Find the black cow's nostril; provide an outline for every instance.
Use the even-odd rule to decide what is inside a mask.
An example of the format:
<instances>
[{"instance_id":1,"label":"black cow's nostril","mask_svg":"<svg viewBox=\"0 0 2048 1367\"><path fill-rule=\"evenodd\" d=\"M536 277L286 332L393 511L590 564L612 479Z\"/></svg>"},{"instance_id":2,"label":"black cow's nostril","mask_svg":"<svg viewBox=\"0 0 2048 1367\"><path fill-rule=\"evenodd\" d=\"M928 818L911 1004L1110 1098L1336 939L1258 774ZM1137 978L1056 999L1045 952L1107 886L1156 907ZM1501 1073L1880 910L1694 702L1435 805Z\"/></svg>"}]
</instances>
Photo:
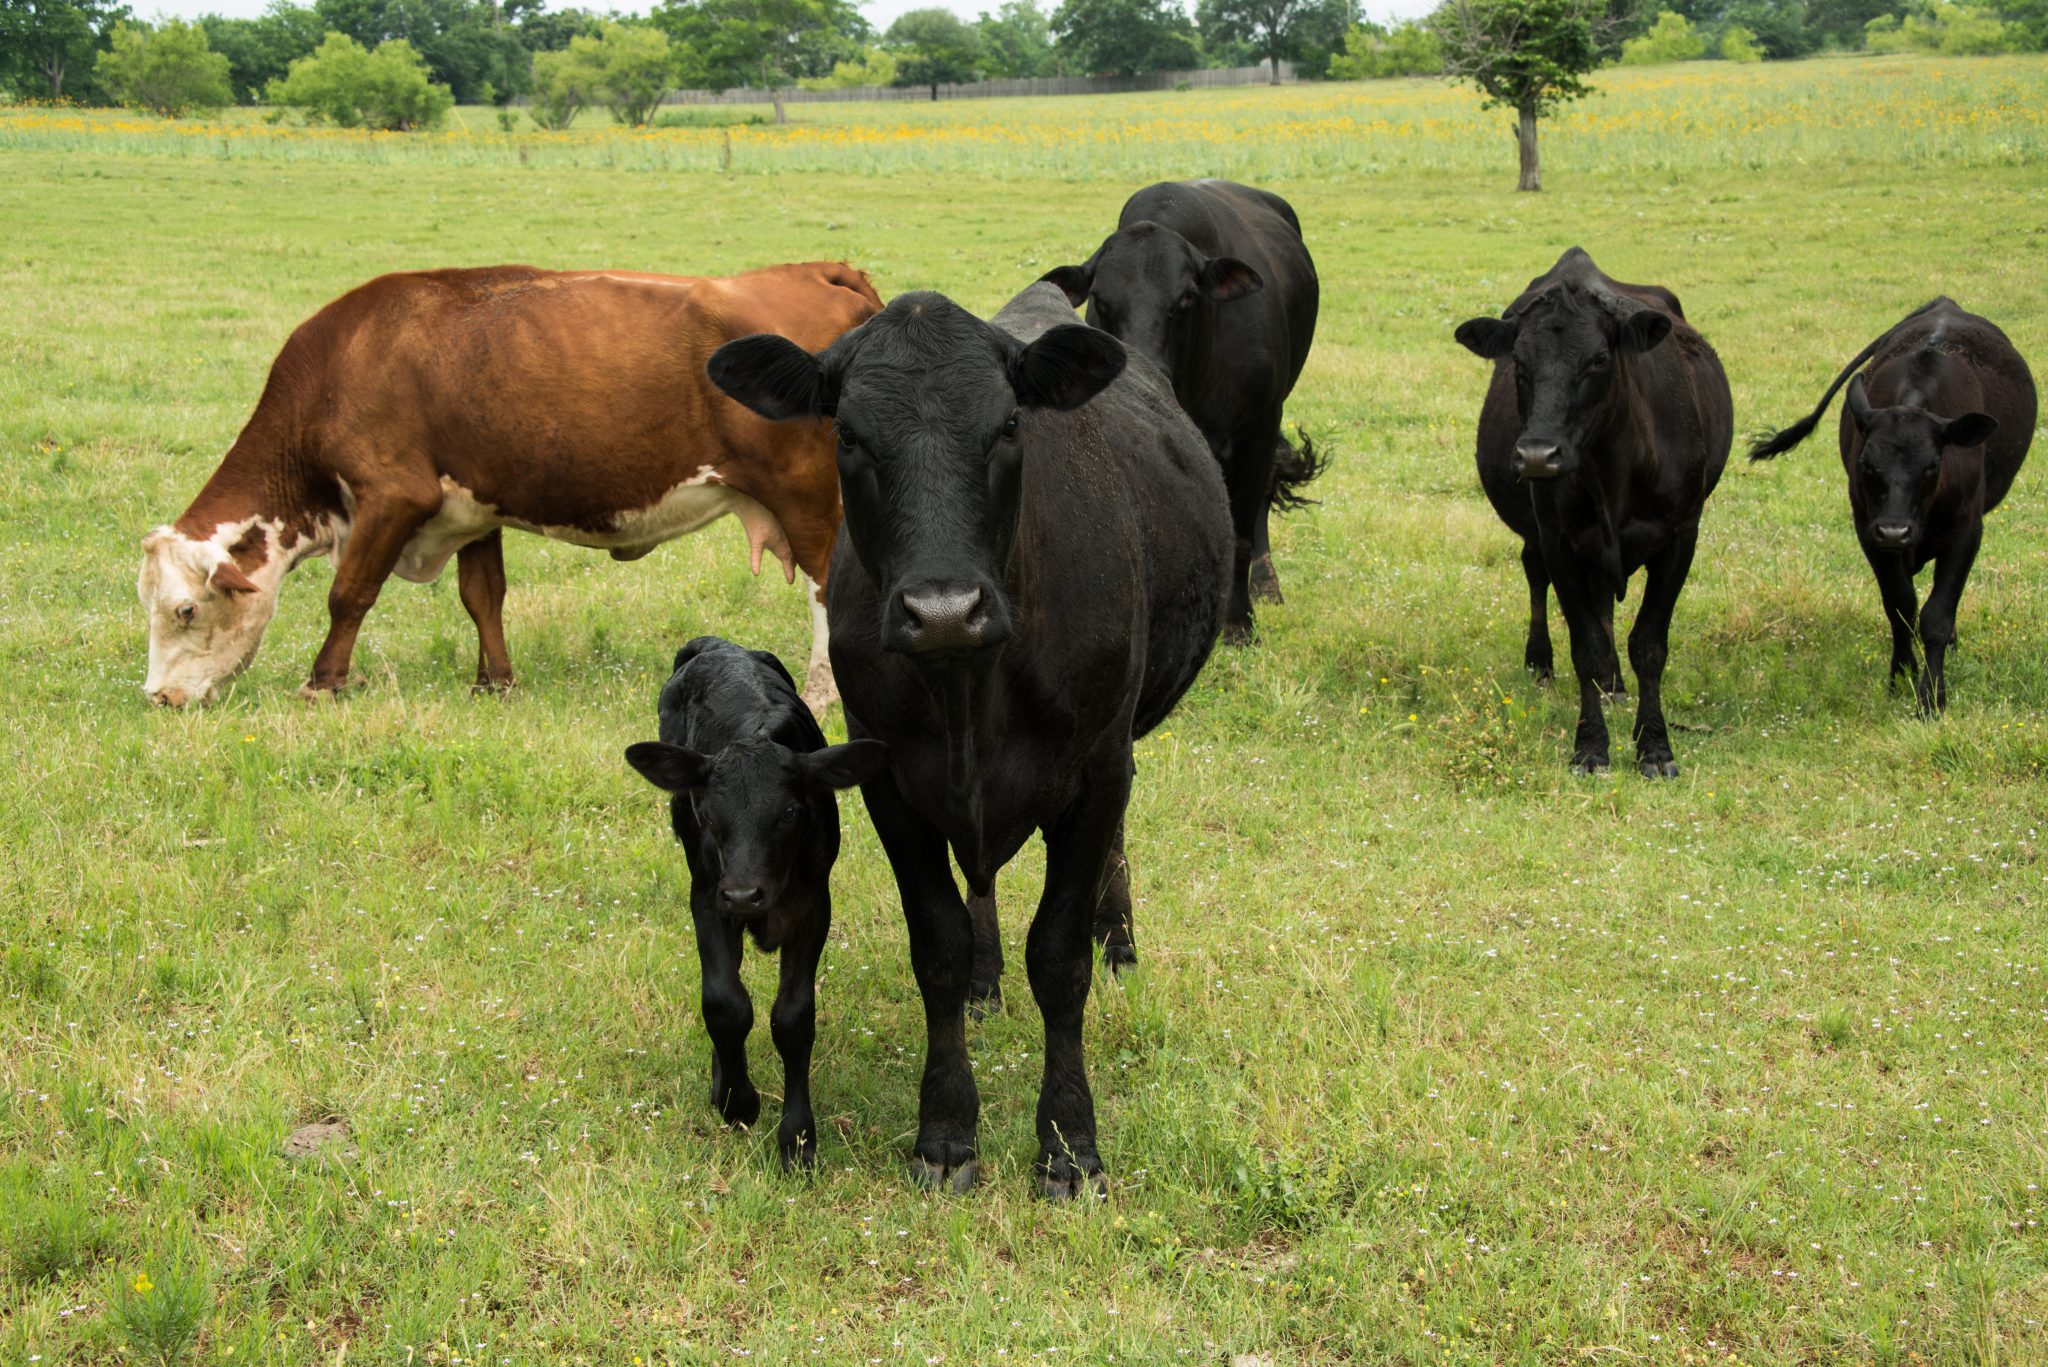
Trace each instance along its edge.
<instances>
[{"instance_id":1,"label":"black cow's nostril","mask_svg":"<svg viewBox=\"0 0 2048 1367\"><path fill-rule=\"evenodd\" d=\"M761 909L765 903L765 891L759 884L720 884L718 891L719 900L727 911L749 912Z\"/></svg>"},{"instance_id":2,"label":"black cow's nostril","mask_svg":"<svg viewBox=\"0 0 2048 1367\"><path fill-rule=\"evenodd\" d=\"M962 590L942 589L918 592L905 591L900 597L905 623L908 648L913 652L943 651L972 649L983 644L988 625L987 601L981 587Z\"/></svg>"},{"instance_id":3,"label":"black cow's nostril","mask_svg":"<svg viewBox=\"0 0 2048 1367\"><path fill-rule=\"evenodd\" d=\"M1525 477L1543 478L1557 475L1562 471L1558 444L1550 442L1525 441L1517 444L1515 454L1517 471Z\"/></svg>"},{"instance_id":4,"label":"black cow's nostril","mask_svg":"<svg viewBox=\"0 0 2048 1367\"><path fill-rule=\"evenodd\" d=\"M1878 524L1875 529L1878 541L1890 545L1903 545L1908 541L1911 529L1910 524Z\"/></svg>"}]
</instances>

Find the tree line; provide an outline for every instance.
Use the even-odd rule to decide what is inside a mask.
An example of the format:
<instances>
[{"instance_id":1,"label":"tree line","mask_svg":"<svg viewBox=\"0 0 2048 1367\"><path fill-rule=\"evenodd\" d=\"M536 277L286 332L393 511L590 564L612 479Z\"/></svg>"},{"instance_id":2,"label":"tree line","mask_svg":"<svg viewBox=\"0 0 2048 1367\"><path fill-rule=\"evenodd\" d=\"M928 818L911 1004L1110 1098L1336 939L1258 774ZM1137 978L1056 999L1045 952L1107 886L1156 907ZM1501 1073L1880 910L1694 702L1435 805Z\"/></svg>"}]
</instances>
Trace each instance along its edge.
<instances>
[{"instance_id":1,"label":"tree line","mask_svg":"<svg viewBox=\"0 0 2048 1367\"><path fill-rule=\"evenodd\" d=\"M605 107L624 122L645 122L667 90L885 85L929 87L985 79L1239 66L1293 61L1307 79L1441 73L1467 76L1492 100L1537 116L1521 88L1548 67L1558 75L1610 61L1658 62L1717 56L1740 60L1797 58L1828 49L1990 52L2048 48L2048 0L1445 0L1430 18L1389 27L1364 21L1358 0L1192 0L1192 11L1176 0L1007 0L970 21L945 8L914 9L878 31L850 0L665 0L643 20L544 5L544 0L278 0L260 17L141 22L121 0L0 0L0 95L142 105L168 113L223 104L291 104L339 122L401 128L433 123L448 105L528 102L537 123L560 127L584 108ZM1484 51L1523 53L1537 64L1527 71L1491 74Z\"/></svg>"}]
</instances>

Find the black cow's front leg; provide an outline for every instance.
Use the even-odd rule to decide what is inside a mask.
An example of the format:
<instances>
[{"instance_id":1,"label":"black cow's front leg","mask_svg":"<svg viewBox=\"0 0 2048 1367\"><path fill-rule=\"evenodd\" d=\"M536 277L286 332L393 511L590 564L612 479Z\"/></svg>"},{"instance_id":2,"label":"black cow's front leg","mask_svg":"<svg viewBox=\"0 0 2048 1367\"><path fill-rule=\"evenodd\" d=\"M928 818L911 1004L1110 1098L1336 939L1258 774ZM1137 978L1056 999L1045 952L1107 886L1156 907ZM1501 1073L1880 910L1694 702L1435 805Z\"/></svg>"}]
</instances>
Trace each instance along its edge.
<instances>
[{"instance_id":1,"label":"black cow's front leg","mask_svg":"<svg viewBox=\"0 0 2048 1367\"><path fill-rule=\"evenodd\" d=\"M1566 620L1580 703L1571 767L1575 773L1590 774L1609 768L1609 737L1604 715L1604 675L1611 670L1615 653L1605 609L1600 599L1605 594L1576 561L1547 560L1558 567L1554 581L1559 603Z\"/></svg>"},{"instance_id":2,"label":"black cow's front leg","mask_svg":"<svg viewBox=\"0 0 2048 1367\"><path fill-rule=\"evenodd\" d=\"M999 1012L1002 1004L1001 977L1005 966L994 889L992 884L987 890L977 891L970 888L967 905L973 936L973 969L970 978L968 1006L970 1012L977 1020Z\"/></svg>"},{"instance_id":3,"label":"black cow's front leg","mask_svg":"<svg viewBox=\"0 0 2048 1367\"><path fill-rule=\"evenodd\" d=\"M892 775L885 772L862 785L864 801L895 874L904 908L912 967L924 1003L927 1023L927 1057L921 1086L919 1127L911 1162L912 1180L925 1187L965 1191L977 1179L976 1144L979 1099L968 1061L965 1032L965 1006L974 963L974 939L971 918L954 882L944 836L904 799Z\"/></svg>"},{"instance_id":4,"label":"black cow's front leg","mask_svg":"<svg viewBox=\"0 0 2048 1367\"><path fill-rule=\"evenodd\" d=\"M1892 649L1889 670L1890 684L1895 688L1902 676L1910 680L1917 679L1920 672L1914 643L1917 602L1912 573L1902 552L1880 548L1858 538L1877 580L1887 622L1892 633Z\"/></svg>"},{"instance_id":5,"label":"black cow's front leg","mask_svg":"<svg viewBox=\"0 0 2048 1367\"><path fill-rule=\"evenodd\" d=\"M743 948L740 929L715 910L709 885L693 884L691 901L700 961L702 1014L713 1048L711 1102L728 1124L751 1126L758 1117L762 1101L748 1074L745 1043L753 1021L753 1007L739 973Z\"/></svg>"},{"instance_id":6,"label":"black cow's front leg","mask_svg":"<svg viewBox=\"0 0 2048 1367\"><path fill-rule=\"evenodd\" d=\"M1697 523L1678 531L1669 547L1649 562L1646 586L1629 640L1630 662L1636 673L1640 696L1634 731L1639 769L1645 777L1677 777L1679 770L1670 746L1661 700L1661 680L1668 653L1669 628L1677 599L1687 577L1696 547Z\"/></svg>"},{"instance_id":7,"label":"black cow's front leg","mask_svg":"<svg viewBox=\"0 0 2048 1367\"><path fill-rule=\"evenodd\" d=\"M1110 879L1131 780L1131 760L1128 752L1095 757L1080 796L1045 832L1047 863L1044 892L1027 939L1027 970L1045 1025L1045 1065L1037 1113L1039 1190L1051 1200L1107 1192L1097 1147L1093 1101L1086 1074L1083 1039L1085 1005L1092 976L1092 923Z\"/></svg>"},{"instance_id":8,"label":"black cow's front leg","mask_svg":"<svg viewBox=\"0 0 2048 1367\"><path fill-rule=\"evenodd\" d=\"M1120 821L1105 885L1095 916L1094 935L1101 947L1104 965L1115 975L1136 963L1127 857L1124 852L1123 831Z\"/></svg>"},{"instance_id":9,"label":"black cow's front leg","mask_svg":"<svg viewBox=\"0 0 2048 1367\"><path fill-rule=\"evenodd\" d=\"M1917 693L1920 712L1928 717L1946 708L1945 657L1955 640L1955 620L1960 598L1981 543L1981 524L1937 558L1933 583L1919 618L1919 634L1926 657L1926 668L1920 679Z\"/></svg>"},{"instance_id":10,"label":"black cow's front leg","mask_svg":"<svg viewBox=\"0 0 2048 1367\"><path fill-rule=\"evenodd\" d=\"M1554 674L1554 654L1548 623L1548 598L1549 576L1544 564L1541 548L1535 541L1525 541L1520 559L1528 583L1530 602L1530 618L1525 654L1525 665L1539 683L1551 680Z\"/></svg>"},{"instance_id":11,"label":"black cow's front leg","mask_svg":"<svg viewBox=\"0 0 2048 1367\"><path fill-rule=\"evenodd\" d=\"M815 992L817 967L829 933L831 915L829 894L821 891L808 929L783 946L777 995L770 1014L772 1036L784 1068L784 1105L777 1135L779 1156L783 1168L815 1168L817 1159L817 1127L810 1094L810 1064L815 1035Z\"/></svg>"},{"instance_id":12,"label":"black cow's front leg","mask_svg":"<svg viewBox=\"0 0 2048 1367\"><path fill-rule=\"evenodd\" d=\"M1231 440L1224 472L1235 539L1234 567L1222 639L1231 644L1249 643L1255 627L1250 592L1251 565L1263 535L1263 523L1269 508L1276 451L1271 435L1277 427L1277 420L1265 428L1263 440L1256 428L1250 437Z\"/></svg>"}]
</instances>

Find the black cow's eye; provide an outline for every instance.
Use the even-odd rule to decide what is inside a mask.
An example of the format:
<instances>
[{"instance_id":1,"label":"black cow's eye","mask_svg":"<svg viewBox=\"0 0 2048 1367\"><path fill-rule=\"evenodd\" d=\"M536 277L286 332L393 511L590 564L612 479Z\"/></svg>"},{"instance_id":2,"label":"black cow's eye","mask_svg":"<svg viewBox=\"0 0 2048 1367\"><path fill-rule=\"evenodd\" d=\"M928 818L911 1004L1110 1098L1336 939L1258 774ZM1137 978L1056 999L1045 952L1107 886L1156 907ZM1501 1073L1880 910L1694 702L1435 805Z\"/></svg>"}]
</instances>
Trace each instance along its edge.
<instances>
[{"instance_id":1,"label":"black cow's eye","mask_svg":"<svg viewBox=\"0 0 2048 1367\"><path fill-rule=\"evenodd\" d=\"M860 444L858 438L851 429L842 424L837 427L838 446L843 449L851 450Z\"/></svg>"},{"instance_id":2,"label":"black cow's eye","mask_svg":"<svg viewBox=\"0 0 2048 1367\"><path fill-rule=\"evenodd\" d=\"M801 808L799 804L793 802L785 806L780 815L781 821L786 824L795 822L801 814Z\"/></svg>"},{"instance_id":3,"label":"black cow's eye","mask_svg":"<svg viewBox=\"0 0 2048 1367\"><path fill-rule=\"evenodd\" d=\"M1019 415L1013 412L1006 420L1001 429L1000 434L1003 439L1013 439L1017 434L1019 426Z\"/></svg>"}]
</instances>

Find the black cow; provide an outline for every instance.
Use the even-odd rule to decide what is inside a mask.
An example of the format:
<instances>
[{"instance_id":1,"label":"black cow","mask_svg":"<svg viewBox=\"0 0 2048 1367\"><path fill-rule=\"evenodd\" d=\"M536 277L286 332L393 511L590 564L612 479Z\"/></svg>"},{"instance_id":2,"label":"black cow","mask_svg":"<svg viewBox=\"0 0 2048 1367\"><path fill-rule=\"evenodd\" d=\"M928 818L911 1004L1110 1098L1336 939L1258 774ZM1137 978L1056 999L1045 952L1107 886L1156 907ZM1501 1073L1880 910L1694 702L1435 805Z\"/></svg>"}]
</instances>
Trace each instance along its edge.
<instances>
[{"instance_id":1,"label":"black cow","mask_svg":"<svg viewBox=\"0 0 2048 1367\"><path fill-rule=\"evenodd\" d=\"M1890 676L1917 675L1917 699L1923 714L1946 708L1944 660L1954 642L1957 605L1981 543L1983 517L2004 499L2029 449L2037 418L2037 391L2026 363L2000 328L1941 296L1910 314L1851 359L1807 418L1754 444L1751 459L1764 459L1795 447L1811 433L1839 388L1849 382L1838 438L1857 537L1878 581L1893 639ZM1917 622L1928 666L1922 673L1914 654L1915 576L1931 559L1936 563L1933 584ZM1849 379L1867 360L1869 369Z\"/></svg>"},{"instance_id":2,"label":"black cow","mask_svg":"<svg viewBox=\"0 0 2048 1367\"><path fill-rule=\"evenodd\" d=\"M1305 503L1297 491L1323 469L1307 439L1298 453L1281 434L1282 409L1310 352L1318 310L1319 282L1294 210L1279 196L1226 180L1157 183L1134 194L1123 207L1116 230L1083 265L1058 267L1042 277L1060 286L1075 307L1087 301L1087 322L1120 338L1166 372L1181 405L1193 419L1224 469L1237 545L1235 573L1225 628L1227 640L1248 640L1253 622L1252 596L1282 601L1269 546L1268 510Z\"/></svg>"},{"instance_id":3,"label":"black cow","mask_svg":"<svg viewBox=\"0 0 2048 1367\"><path fill-rule=\"evenodd\" d=\"M776 1137L783 1167L816 1164L816 1126L809 1095L809 1064L815 1029L815 978L831 919L829 876L841 842L835 791L861 782L887 762L886 749L870 739L830 747L777 657L704 636L683 646L659 701L659 741L632 744L624 756L648 781L671 793L671 820L692 872L691 908L701 969L703 1017L713 1045L711 1101L728 1123L752 1126L762 1101L748 1074L746 1044L754 1009L739 975L745 931L763 951L785 950L770 1018L773 1040L786 1069L783 1115Z\"/></svg>"},{"instance_id":4,"label":"black cow","mask_svg":"<svg viewBox=\"0 0 2048 1367\"><path fill-rule=\"evenodd\" d=\"M1582 249L1572 248L1497 318L1473 318L1455 329L1458 342L1496 364L1478 426L1477 459L1482 486L1499 515L1525 541L1521 559L1530 588L1531 616L1525 662L1543 679L1552 673L1546 588L1553 583L1567 623L1581 706L1571 766L1579 773L1607 768L1610 740L1601 707L1603 691L1621 691L1611 617L1633 571L1647 565L1647 581L1628 646L1641 694L1634 729L1639 767L1644 776L1677 776L1660 699L1670 620L1694 556L1702 505L1719 480L1732 443L1732 404L1725 374L1714 351L1686 321L1676 296L1661 287L1621 284L1604 275Z\"/></svg>"},{"instance_id":5,"label":"black cow","mask_svg":"<svg viewBox=\"0 0 2048 1367\"><path fill-rule=\"evenodd\" d=\"M937 293L909 293L817 355L773 335L728 342L709 365L714 382L765 417L835 419L845 520L827 589L832 655L851 733L887 741L891 762L862 792L899 884L929 1036L912 1173L922 1184L963 1189L975 1181L978 1096L965 1049L968 993L992 994L1002 967L992 896L997 874L1036 828L1046 840L1046 884L1025 945L1029 982L1045 1022L1045 1067L1037 1111L1039 1190L1061 1198L1104 1187L1083 1050L1083 1014L1092 972L1091 926L1128 933L1129 890L1122 872L1122 821L1133 778L1133 740L1159 723L1197 676L1218 634L1229 580L1231 538L1217 466L1160 375L1107 333L1078 325L1057 288L1038 282L985 323ZM964 904L947 859L949 845L975 902Z\"/></svg>"}]
</instances>

